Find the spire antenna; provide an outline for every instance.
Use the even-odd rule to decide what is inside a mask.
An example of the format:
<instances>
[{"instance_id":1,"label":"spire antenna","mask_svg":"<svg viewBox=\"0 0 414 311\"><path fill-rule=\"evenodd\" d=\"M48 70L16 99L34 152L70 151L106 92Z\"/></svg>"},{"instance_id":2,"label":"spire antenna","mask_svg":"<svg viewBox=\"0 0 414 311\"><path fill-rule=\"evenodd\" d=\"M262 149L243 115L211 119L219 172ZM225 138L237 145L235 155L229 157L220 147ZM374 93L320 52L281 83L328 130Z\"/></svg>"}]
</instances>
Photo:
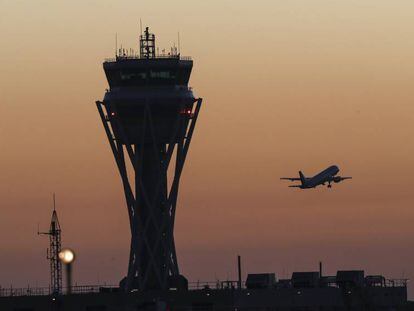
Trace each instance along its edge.
<instances>
[{"instance_id":1,"label":"spire antenna","mask_svg":"<svg viewBox=\"0 0 414 311\"><path fill-rule=\"evenodd\" d=\"M180 38L180 32L178 32L178 55L182 54L181 53L181 49Z\"/></svg>"},{"instance_id":2,"label":"spire antenna","mask_svg":"<svg viewBox=\"0 0 414 311\"><path fill-rule=\"evenodd\" d=\"M118 48L116 47L118 46L117 42L118 44L117 40L118 42L117 37L117 32L115 35L115 57L119 56L117 54L117 52Z\"/></svg>"}]
</instances>

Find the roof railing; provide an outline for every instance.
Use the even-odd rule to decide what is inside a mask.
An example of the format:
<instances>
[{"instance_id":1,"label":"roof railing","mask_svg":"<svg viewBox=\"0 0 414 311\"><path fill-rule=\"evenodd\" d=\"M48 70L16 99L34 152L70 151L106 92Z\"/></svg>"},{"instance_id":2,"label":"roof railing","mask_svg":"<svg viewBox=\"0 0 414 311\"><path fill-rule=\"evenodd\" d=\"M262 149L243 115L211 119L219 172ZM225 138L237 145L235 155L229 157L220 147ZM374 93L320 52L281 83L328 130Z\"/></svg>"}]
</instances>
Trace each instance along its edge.
<instances>
[{"instance_id":1,"label":"roof railing","mask_svg":"<svg viewBox=\"0 0 414 311\"><path fill-rule=\"evenodd\" d=\"M118 55L117 57L113 58L107 58L106 57L105 62L113 62L125 60L148 60L167 59L175 59L187 61L191 61L193 59L189 56L173 55L164 54L166 55L162 54L160 55L156 55L155 58L151 58L141 57L138 55L121 55L123 56Z\"/></svg>"},{"instance_id":2,"label":"roof railing","mask_svg":"<svg viewBox=\"0 0 414 311\"><path fill-rule=\"evenodd\" d=\"M32 296L50 296L54 294L50 287L32 287L28 286L23 288L4 287L0 287L0 297L9 297ZM214 281L204 281L188 282L188 290L233 290L238 289L238 282L231 280L223 281L218 280ZM103 285L76 285L71 288L73 294L85 294L109 292L116 292L120 291L119 286L115 285L109 285L105 284ZM377 286L387 288L403 288L407 286L408 279L387 279L380 285L374 285ZM336 282L329 282L328 286L338 287L337 286ZM67 294L67 288L62 288L62 294ZM279 288L286 288L284 287L278 287L276 282L275 291ZM244 281L241 288L246 289Z\"/></svg>"},{"instance_id":3,"label":"roof railing","mask_svg":"<svg viewBox=\"0 0 414 311\"><path fill-rule=\"evenodd\" d=\"M50 287L31 287L30 286L23 288L19 288L7 287L9 288L0 287L0 297L8 297L31 296L48 296L54 294ZM76 285L71 287L72 294L87 294L92 293L107 292L119 288L118 286L104 285ZM62 291L63 294L67 293L67 288L63 288Z\"/></svg>"}]
</instances>

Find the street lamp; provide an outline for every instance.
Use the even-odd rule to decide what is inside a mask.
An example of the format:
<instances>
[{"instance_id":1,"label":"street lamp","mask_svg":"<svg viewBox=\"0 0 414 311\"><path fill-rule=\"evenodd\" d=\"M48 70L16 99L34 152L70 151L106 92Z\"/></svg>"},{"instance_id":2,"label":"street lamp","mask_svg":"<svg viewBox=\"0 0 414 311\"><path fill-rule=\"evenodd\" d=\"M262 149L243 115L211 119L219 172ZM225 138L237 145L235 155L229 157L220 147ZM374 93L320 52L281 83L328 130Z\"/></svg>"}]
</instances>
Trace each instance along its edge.
<instances>
[{"instance_id":1,"label":"street lamp","mask_svg":"<svg viewBox=\"0 0 414 311\"><path fill-rule=\"evenodd\" d=\"M75 253L70 249L63 249L58 255L61 261L66 267L66 274L67 290L67 294L71 294L72 286L72 263L74 262L75 258Z\"/></svg>"}]
</instances>

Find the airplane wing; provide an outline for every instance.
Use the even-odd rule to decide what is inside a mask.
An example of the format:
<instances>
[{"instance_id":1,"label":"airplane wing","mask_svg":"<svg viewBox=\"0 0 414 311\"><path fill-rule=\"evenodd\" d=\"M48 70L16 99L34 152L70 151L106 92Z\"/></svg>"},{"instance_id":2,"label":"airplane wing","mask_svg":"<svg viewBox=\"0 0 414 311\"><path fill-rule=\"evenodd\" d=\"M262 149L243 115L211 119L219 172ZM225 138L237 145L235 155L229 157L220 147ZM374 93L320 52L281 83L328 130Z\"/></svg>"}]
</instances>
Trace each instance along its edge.
<instances>
[{"instance_id":1,"label":"airplane wing","mask_svg":"<svg viewBox=\"0 0 414 311\"><path fill-rule=\"evenodd\" d=\"M287 187L295 187L300 188L303 186L299 185L290 185Z\"/></svg>"},{"instance_id":2,"label":"airplane wing","mask_svg":"<svg viewBox=\"0 0 414 311\"><path fill-rule=\"evenodd\" d=\"M283 180L298 181L302 180L299 178L295 178L283 177L279 179Z\"/></svg>"}]
</instances>

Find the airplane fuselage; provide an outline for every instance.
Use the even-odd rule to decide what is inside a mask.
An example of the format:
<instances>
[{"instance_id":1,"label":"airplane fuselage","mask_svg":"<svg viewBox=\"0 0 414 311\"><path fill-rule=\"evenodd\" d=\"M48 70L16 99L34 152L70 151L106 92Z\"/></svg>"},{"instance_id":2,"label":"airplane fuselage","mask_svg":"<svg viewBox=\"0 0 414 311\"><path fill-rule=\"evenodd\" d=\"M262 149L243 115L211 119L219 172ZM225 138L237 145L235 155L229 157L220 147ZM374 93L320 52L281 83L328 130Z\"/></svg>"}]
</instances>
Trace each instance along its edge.
<instances>
[{"instance_id":1,"label":"airplane fuselage","mask_svg":"<svg viewBox=\"0 0 414 311\"><path fill-rule=\"evenodd\" d=\"M331 166L314 176L306 179L302 186L303 189L313 188L319 185L323 185L323 184L332 182L332 178L339 173L339 169L336 165L332 165L334 166Z\"/></svg>"}]
</instances>

